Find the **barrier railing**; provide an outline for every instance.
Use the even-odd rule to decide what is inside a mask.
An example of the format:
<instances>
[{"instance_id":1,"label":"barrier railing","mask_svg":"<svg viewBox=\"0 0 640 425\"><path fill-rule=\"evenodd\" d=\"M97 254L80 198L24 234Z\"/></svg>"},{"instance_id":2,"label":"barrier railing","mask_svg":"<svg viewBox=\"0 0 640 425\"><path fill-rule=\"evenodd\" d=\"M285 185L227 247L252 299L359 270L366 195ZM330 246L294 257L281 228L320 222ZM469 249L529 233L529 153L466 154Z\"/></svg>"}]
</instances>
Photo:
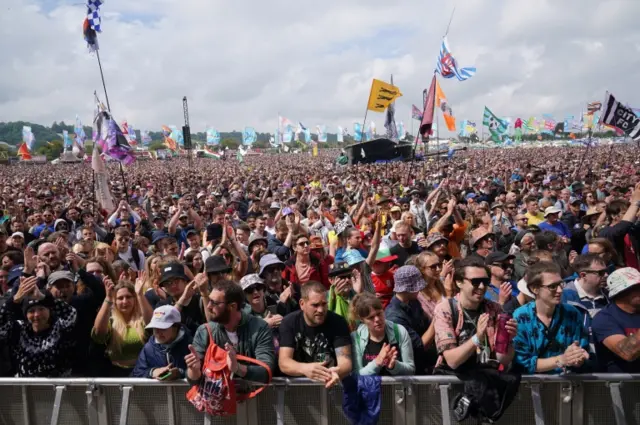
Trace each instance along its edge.
<instances>
[{"instance_id":1,"label":"barrier railing","mask_svg":"<svg viewBox=\"0 0 640 425\"><path fill-rule=\"evenodd\" d=\"M342 412L342 388L325 390L323 386L306 379L275 378L272 384L256 398L239 404L237 415L230 417L211 417L197 412L184 396L189 386L183 381L166 383L147 379L114 379L106 378L86 379L0 378L0 425L74 425L78 424L97 425L158 425L201 424L205 425L260 424L294 425L311 424L324 425L349 424ZM525 425L614 425L640 424L640 375L602 375L524 376L518 395L499 423ZM461 388L461 382L452 376L414 376L382 379L382 404L380 424L409 425L453 424L449 402L453 394ZM467 420L463 424L475 424L474 420Z\"/></svg>"}]
</instances>

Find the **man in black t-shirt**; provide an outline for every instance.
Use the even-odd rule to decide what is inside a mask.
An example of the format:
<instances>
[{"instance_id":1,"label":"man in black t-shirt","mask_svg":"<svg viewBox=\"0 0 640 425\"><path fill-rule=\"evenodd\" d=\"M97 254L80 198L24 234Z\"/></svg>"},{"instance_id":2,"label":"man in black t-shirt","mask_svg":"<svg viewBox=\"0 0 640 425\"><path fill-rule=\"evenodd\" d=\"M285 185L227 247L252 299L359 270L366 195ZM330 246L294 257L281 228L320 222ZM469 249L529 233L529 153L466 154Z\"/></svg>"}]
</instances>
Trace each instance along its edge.
<instances>
[{"instance_id":1,"label":"man in black t-shirt","mask_svg":"<svg viewBox=\"0 0 640 425\"><path fill-rule=\"evenodd\" d=\"M304 376L315 381L325 383L326 388L333 386L350 373L352 369L351 352L351 340L348 325L342 317L328 310L326 291L322 283L311 281L302 286L302 296L300 302L301 310L287 315L283 320L280 326L280 339L279 366L282 372L290 376Z\"/></svg>"},{"instance_id":2,"label":"man in black t-shirt","mask_svg":"<svg viewBox=\"0 0 640 425\"><path fill-rule=\"evenodd\" d=\"M200 324L206 323L206 319L203 310L201 299L196 281L190 282L184 271L185 266L179 263L170 263L162 268L162 274L158 285L168 294L164 301L153 291L146 291L145 296L154 309L162 305L173 305L181 312L182 322L194 335Z\"/></svg>"},{"instance_id":3,"label":"man in black t-shirt","mask_svg":"<svg viewBox=\"0 0 640 425\"><path fill-rule=\"evenodd\" d=\"M394 232L399 243L390 248L391 255L396 255L397 257L393 263L399 267L404 265L409 257L412 255L418 254L421 250L416 241L412 241L413 233L411 226L404 222L397 222L394 226Z\"/></svg>"}]
</instances>

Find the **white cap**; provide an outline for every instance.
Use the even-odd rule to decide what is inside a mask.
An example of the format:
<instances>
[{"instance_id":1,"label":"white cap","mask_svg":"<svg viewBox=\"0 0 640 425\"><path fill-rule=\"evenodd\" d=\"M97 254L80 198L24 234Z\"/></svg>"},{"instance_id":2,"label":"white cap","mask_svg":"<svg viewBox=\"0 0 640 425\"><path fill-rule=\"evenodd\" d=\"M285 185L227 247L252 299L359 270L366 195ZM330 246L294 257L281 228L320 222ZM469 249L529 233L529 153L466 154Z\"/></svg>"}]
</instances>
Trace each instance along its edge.
<instances>
[{"instance_id":1,"label":"white cap","mask_svg":"<svg viewBox=\"0 0 640 425\"><path fill-rule=\"evenodd\" d=\"M546 218L548 215L553 214L557 214L562 212L562 210L561 209L554 206L549 206L551 207L547 207L544 212L544 217Z\"/></svg>"},{"instance_id":2,"label":"white cap","mask_svg":"<svg viewBox=\"0 0 640 425\"><path fill-rule=\"evenodd\" d=\"M24 234L21 232L14 232L11 236L11 238L18 237L22 238L23 240L24 238Z\"/></svg>"},{"instance_id":3,"label":"white cap","mask_svg":"<svg viewBox=\"0 0 640 425\"><path fill-rule=\"evenodd\" d=\"M146 329L167 329L177 323L181 323L181 316L180 311L176 308L170 305L164 305L159 307L154 310L152 318L150 322L146 327Z\"/></svg>"},{"instance_id":4,"label":"white cap","mask_svg":"<svg viewBox=\"0 0 640 425\"><path fill-rule=\"evenodd\" d=\"M614 271L607 279L607 287L610 299L624 291L636 285L640 284L640 271L630 267L626 267Z\"/></svg>"}]
</instances>

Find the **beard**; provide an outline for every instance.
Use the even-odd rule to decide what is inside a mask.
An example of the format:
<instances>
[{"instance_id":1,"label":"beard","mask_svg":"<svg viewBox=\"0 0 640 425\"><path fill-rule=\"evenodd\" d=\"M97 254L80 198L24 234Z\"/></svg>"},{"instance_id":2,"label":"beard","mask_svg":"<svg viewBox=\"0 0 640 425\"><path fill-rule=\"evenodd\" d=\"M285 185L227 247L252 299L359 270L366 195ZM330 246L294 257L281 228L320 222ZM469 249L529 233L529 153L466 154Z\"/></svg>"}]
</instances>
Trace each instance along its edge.
<instances>
[{"instance_id":1,"label":"beard","mask_svg":"<svg viewBox=\"0 0 640 425\"><path fill-rule=\"evenodd\" d=\"M229 321L230 317L230 312L229 310L225 308L223 312L219 315L213 318L213 321L222 325L226 325Z\"/></svg>"}]
</instances>

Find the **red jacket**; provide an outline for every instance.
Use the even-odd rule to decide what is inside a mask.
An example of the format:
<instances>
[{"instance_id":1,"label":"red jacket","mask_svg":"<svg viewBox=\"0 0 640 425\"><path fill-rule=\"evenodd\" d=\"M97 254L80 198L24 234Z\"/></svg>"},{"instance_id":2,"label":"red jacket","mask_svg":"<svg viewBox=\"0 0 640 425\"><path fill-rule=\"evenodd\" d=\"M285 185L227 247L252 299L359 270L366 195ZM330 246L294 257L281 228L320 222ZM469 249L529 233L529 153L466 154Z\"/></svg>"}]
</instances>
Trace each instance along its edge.
<instances>
[{"instance_id":1,"label":"red jacket","mask_svg":"<svg viewBox=\"0 0 640 425\"><path fill-rule=\"evenodd\" d=\"M317 281L321 283L328 289L330 288L330 284L328 275L329 273L329 266L334 263L334 258L329 255L326 256L322 259L312 252L310 255L310 260L312 268L312 272L309 281ZM298 278L295 263L296 256L292 255L290 259L285 264L285 268L282 273L283 278L296 285L302 285Z\"/></svg>"}]
</instances>

